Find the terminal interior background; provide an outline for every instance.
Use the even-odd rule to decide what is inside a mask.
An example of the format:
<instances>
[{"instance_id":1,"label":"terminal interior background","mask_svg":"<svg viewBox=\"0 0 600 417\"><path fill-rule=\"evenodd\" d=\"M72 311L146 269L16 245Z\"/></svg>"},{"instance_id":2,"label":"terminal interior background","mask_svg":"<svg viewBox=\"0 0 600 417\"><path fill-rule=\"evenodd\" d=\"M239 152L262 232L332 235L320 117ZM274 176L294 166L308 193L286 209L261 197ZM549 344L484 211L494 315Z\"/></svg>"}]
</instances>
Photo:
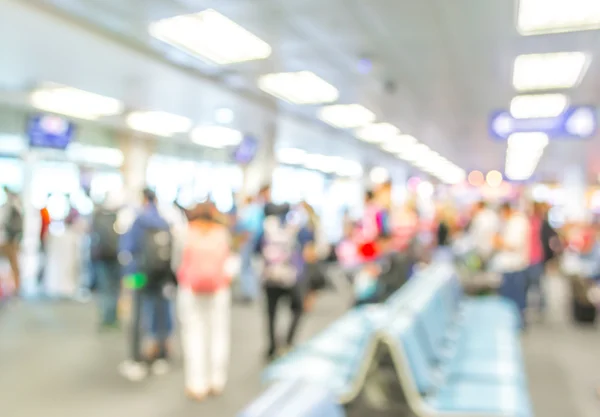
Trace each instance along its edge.
<instances>
[{"instance_id":1,"label":"terminal interior background","mask_svg":"<svg viewBox=\"0 0 600 417\"><path fill-rule=\"evenodd\" d=\"M26 214L22 264L26 290L34 292L37 263L38 210L46 202L56 224L52 233L60 233L60 222L67 214L67 194L80 212L87 215L109 190L123 189L133 203L145 184L155 189L160 203L169 204L176 199L184 206L210 195L221 212L231 210L236 194L256 192L261 185L271 180L275 202L308 202L317 209L331 243L341 239L344 212L360 217L364 192L372 184L391 178L396 203L415 195L421 211L433 217L436 200L451 200L463 208L482 198L497 203L518 194L553 205L549 219L558 228L569 218L584 217L600 211L600 142L597 135L551 140L539 150L513 145L493 132L492 114L510 108L514 96L532 93L515 83L539 82L534 94L561 93L571 106L598 106L600 94L600 16L599 1L570 1L573 8L588 4L591 30L539 35L516 30L518 1L492 0L299 1L279 0L0 0L0 183L22 193ZM115 370L124 342L117 336L101 339L93 332L93 306L33 301L14 310L0 308L0 415L103 416L118 413L143 416L233 415L259 393L257 359L262 353L262 310L258 305L250 314L234 306L234 345L231 383L225 396L212 404L189 405L182 396L177 375L137 387L120 380ZM564 290L559 279L552 281L555 310L550 320L523 337L524 348L536 416L598 416L600 407L593 390L600 381L600 336L597 330L574 328L564 312ZM221 65L185 52L150 35L153 22L214 8L270 45L268 58ZM73 119L77 138L64 150L30 148L25 130L32 115L49 111L31 102L32 92L50 88L50 82L118 100L121 109L113 114L87 114L84 102ZM335 94L322 85L310 93L288 87L288 97L305 97L306 105L268 95L256 82L266 73L310 71L334 87ZM520 55L583 52L585 61L569 86L573 63L555 64L554 69L540 66L523 75L525 81L516 78L515 59ZM347 309L349 294L326 294L301 332L305 340ZM223 140L249 137L257 141L258 153L248 165L236 164ZM156 121L146 133L135 128L125 114L153 110L177 117ZM404 153L385 141L399 136L413 145L423 144L430 159ZM358 104L364 109L326 119L322 108L328 104ZM558 90L547 87L556 71L565 74ZM225 34L212 48L229 48ZM313 104L329 92L324 104ZM544 103L533 102L533 108L544 109ZM0 205L7 197L0 191Z\"/></svg>"}]
</instances>

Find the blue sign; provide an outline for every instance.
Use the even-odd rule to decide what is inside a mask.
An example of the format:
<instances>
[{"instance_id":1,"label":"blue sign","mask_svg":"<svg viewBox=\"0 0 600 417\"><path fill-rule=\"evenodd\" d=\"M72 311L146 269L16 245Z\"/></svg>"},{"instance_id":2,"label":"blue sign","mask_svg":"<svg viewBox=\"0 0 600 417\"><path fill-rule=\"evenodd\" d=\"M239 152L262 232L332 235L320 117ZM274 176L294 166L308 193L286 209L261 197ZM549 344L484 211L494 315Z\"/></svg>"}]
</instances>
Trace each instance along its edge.
<instances>
[{"instance_id":1,"label":"blue sign","mask_svg":"<svg viewBox=\"0 0 600 417\"><path fill-rule=\"evenodd\" d=\"M597 111L595 107L589 106L578 106L569 108L557 117L547 118L517 119L512 116L509 111L500 111L493 113L490 122L490 132L493 138L500 140L505 140L514 133L539 132L547 134L549 138L573 138L584 139L592 137L597 132Z\"/></svg>"},{"instance_id":2,"label":"blue sign","mask_svg":"<svg viewBox=\"0 0 600 417\"><path fill-rule=\"evenodd\" d=\"M38 147L58 149L64 150L72 140L75 132L75 125L71 122L58 116L50 115L34 115L29 120L27 124L27 133L31 147Z\"/></svg>"},{"instance_id":3,"label":"blue sign","mask_svg":"<svg viewBox=\"0 0 600 417\"><path fill-rule=\"evenodd\" d=\"M233 158L236 163L243 164L247 164L251 162L254 158L258 152L259 144L255 137L249 135L245 135L243 139L240 143L234 150L233 154Z\"/></svg>"}]
</instances>

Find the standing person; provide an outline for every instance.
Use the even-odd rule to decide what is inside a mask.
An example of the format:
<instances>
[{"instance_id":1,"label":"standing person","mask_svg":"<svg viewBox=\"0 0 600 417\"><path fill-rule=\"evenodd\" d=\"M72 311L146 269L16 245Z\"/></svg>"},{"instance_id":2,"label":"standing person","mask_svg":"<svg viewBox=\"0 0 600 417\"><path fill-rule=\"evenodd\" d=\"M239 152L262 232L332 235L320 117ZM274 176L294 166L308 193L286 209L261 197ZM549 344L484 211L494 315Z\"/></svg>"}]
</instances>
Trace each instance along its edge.
<instances>
[{"instance_id":1,"label":"standing person","mask_svg":"<svg viewBox=\"0 0 600 417\"><path fill-rule=\"evenodd\" d=\"M473 212L468 231L468 235L476 254L484 265L490 260L495 250L495 240L499 230L499 224L500 220L497 214L491 209L487 205L485 201L479 201L473 208Z\"/></svg>"},{"instance_id":2,"label":"standing person","mask_svg":"<svg viewBox=\"0 0 600 417\"><path fill-rule=\"evenodd\" d=\"M561 244L559 236L556 230L551 225L549 221L549 205L546 203L540 204L542 216L541 233L541 237L544 259L543 257L544 268L546 268L549 262L555 258L557 253L561 248Z\"/></svg>"},{"instance_id":3,"label":"standing person","mask_svg":"<svg viewBox=\"0 0 600 417\"><path fill-rule=\"evenodd\" d=\"M21 287L19 260L20 246L23 234L23 209L18 195L10 190L5 185L4 189L7 199L6 203L3 207L2 224L2 232L3 238L0 242L0 253L8 259L10 266L14 283L14 293L19 296Z\"/></svg>"},{"instance_id":4,"label":"standing person","mask_svg":"<svg viewBox=\"0 0 600 417\"><path fill-rule=\"evenodd\" d=\"M109 194L101 206L96 207L92 215L91 226L90 246L92 266L97 282L97 289L99 293L100 329L107 329L118 327L117 310L121 281L121 272L118 258L119 246L119 238L117 222L120 205L115 196Z\"/></svg>"},{"instance_id":5,"label":"standing person","mask_svg":"<svg viewBox=\"0 0 600 417\"><path fill-rule=\"evenodd\" d=\"M528 279L528 293L533 292L537 293L538 305L538 309L539 313L543 313L546 305L546 299L544 289L542 284L542 280L544 272L544 249L542 241L542 230L544 218L543 204L537 202L533 204L529 219L530 226L529 247L529 267L527 271Z\"/></svg>"},{"instance_id":6,"label":"standing person","mask_svg":"<svg viewBox=\"0 0 600 417\"><path fill-rule=\"evenodd\" d=\"M242 296L242 302L247 303L251 303L258 297L259 287L258 279L252 263L254 252L261 230L264 217L264 207L257 198L247 197L245 203L239 213L239 230L246 235L240 251L241 263L240 280Z\"/></svg>"},{"instance_id":7,"label":"standing person","mask_svg":"<svg viewBox=\"0 0 600 417\"><path fill-rule=\"evenodd\" d=\"M301 242L301 245L305 248L304 252L305 256L305 269L304 278L306 286L306 290L304 306L304 311L308 312L313 310L316 299L317 292L326 286L326 279L321 262L326 256L329 247L320 224L320 220L314 208L305 201L302 201L300 209L302 218L300 220L302 224L306 229L305 232L300 234L299 238L304 240L307 236L309 240L307 243Z\"/></svg>"},{"instance_id":8,"label":"standing person","mask_svg":"<svg viewBox=\"0 0 600 417\"><path fill-rule=\"evenodd\" d=\"M269 202L265 208L265 217L262 230L262 236L259 242L259 250L264 261L263 275L264 289L267 306L269 345L266 356L269 360L275 357L280 347L276 334L276 321L279 313L278 306L281 299L288 298L292 314L292 318L283 349L288 350L293 344L299 323L303 313L304 296L301 279L303 275L304 265L305 247L313 241L310 231L293 221L296 216L290 216L289 205L277 206ZM263 190L263 195L268 198L267 194Z\"/></svg>"},{"instance_id":9,"label":"standing person","mask_svg":"<svg viewBox=\"0 0 600 417\"><path fill-rule=\"evenodd\" d=\"M44 205L40 210L40 218L41 222L39 239L39 263L37 281L38 286L42 287L45 271L45 266L47 262L47 246L49 230L51 222L51 218L47 207L50 196L49 194L46 198L46 201Z\"/></svg>"},{"instance_id":10,"label":"standing person","mask_svg":"<svg viewBox=\"0 0 600 417\"><path fill-rule=\"evenodd\" d=\"M230 253L231 236L227 227L221 223L216 221L210 207L205 202L191 212L187 231L178 237L174 250L173 263L179 285L178 298L178 314L181 325L181 332L184 361L186 394L192 399L202 402L208 394L220 395L226 385L230 346L231 295L230 291L231 273L226 266Z\"/></svg>"},{"instance_id":11,"label":"standing person","mask_svg":"<svg viewBox=\"0 0 600 417\"><path fill-rule=\"evenodd\" d=\"M151 365L152 373L160 375L169 371L168 355L168 342L172 332L171 303L168 296L167 286L172 283L174 278L171 268L172 237L168 222L159 214L155 192L146 188L143 192L143 207L128 232L123 235L120 241L119 259L124 266L126 281L133 290L130 358L120 366L120 372L128 379L138 381L144 379L148 372L147 364ZM148 335L150 339L149 347L146 352L142 352L142 335Z\"/></svg>"},{"instance_id":12,"label":"standing person","mask_svg":"<svg viewBox=\"0 0 600 417\"><path fill-rule=\"evenodd\" d=\"M529 249L530 227L527 217L522 213L513 208L509 203L504 203L499 211L502 222L501 230L496 240L496 247L497 253L494 260L497 270L502 273L502 281L499 291L500 295L514 302L521 314L521 325L523 329L526 325L525 318L525 311L527 304L527 271L530 256Z\"/></svg>"}]
</instances>

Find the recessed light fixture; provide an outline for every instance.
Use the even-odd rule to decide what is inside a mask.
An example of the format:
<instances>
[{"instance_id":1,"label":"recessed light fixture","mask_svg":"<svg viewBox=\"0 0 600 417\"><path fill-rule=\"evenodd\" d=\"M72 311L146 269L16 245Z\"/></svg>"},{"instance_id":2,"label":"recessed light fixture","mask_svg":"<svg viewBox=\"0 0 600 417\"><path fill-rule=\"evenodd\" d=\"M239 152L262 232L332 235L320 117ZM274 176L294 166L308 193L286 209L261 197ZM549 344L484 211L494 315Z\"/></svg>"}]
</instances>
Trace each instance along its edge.
<instances>
[{"instance_id":1,"label":"recessed light fixture","mask_svg":"<svg viewBox=\"0 0 600 417\"><path fill-rule=\"evenodd\" d=\"M130 113L127 117L127 123L130 128L134 130L155 135L168 137L178 133L184 133L190 130L192 124L191 120L185 117L161 111L138 111Z\"/></svg>"},{"instance_id":2,"label":"recessed light fixture","mask_svg":"<svg viewBox=\"0 0 600 417\"><path fill-rule=\"evenodd\" d=\"M269 44L231 20L214 10L210 9L194 14L181 15L161 20L150 24L149 31L152 36L186 52L206 59L216 64L221 65L264 59L271 55L272 49Z\"/></svg>"},{"instance_id":3,"label":"recessed light fixture","mask_svg":"<svg viewBox=\"0 0 600 417\"><path fill-rule=\"evenodd\" d=\"M496 170L492 170L487 173L486 177L486 181L489 186L493 188L497 188L498 187L502 184L503 178L502 174L498 171Z\"/></svg>"},{"instance_id":4,"label":"recessed light fixture","mask_svg":"<svg viewBox=\"0 0 600 417\"><path fill-rule=\"evenodd\" d=\"M356 136L361 140L370 143L383 143L388 142L400 135L400 130L395 126L388 123L375 123L367 125L356 130Z\"/></svg>"},{"instance_id":5,"label":"recessed light fixture","mask_svg":"<svg viewBox=\"0 0 600 417\"><path fill-rule=\"evenodd\" d=\"M304 150L295 148L286 148L280 149L276 152L277 161L284 164L295 165L301 165L305 163L307 153Z\"/></svg>"},{"instance_id":6,"label":"recessed light fixture","mask_svg":"<svg viewBox=\"0 0 600 417\"><path fill-rule=\"evenodd\" d=\"M562 52L560 53L534 54L520 55L515 59L513 73L513 85L517 91L528 91L562 89L572 88L578 85L584 76L589 64L588 56L582 52Z\"/></svg>"},{"instance_id":7,"label":"recessed light fixture","mask_svg":"<svg viewBox=\"0 0 600 417\"><path fill-rule=\"evenodd\" d=\"M257 82L260 89L274 96L294 104L315 104L330 103L336 101L339 96L338 90L333 86L310 71L302 71L298 72L277 73L262 75Z\"/></svg>"},{"instance_id":8,"label":"recessed light fixture","mask_svg":"<svg viewBox=\"0 0 600 417\"><path fill-rule=\"evenodd\" d=\"M355 128L367 125L371 123L375 120L375 114L366 108L358 104L349 104L345 105L336 105L326 106L320 109L318 116L321 120L337 128Z\"/></svg>"},{"instance_id":9,"label":"recessed light fixture","mask_svg":"<svg viewBox=\"0 0 600 417\"><path fill-rule=\"evenodd\" d=\"M360 177L363 173L363 169L362 165L358 162L350 160L343 160L338 163L335 171L336 175L343 177L354 177L352 178Z\"/></svg>"},{"instance_id":10,"label":"recessed light fixture","mask_svg":"<svg viewBox=\"0 0 600 417\"><path fill-rule=\"evenodd\" d=\"M519 133L511 135L508 139L505 166L505 173L506 177L512 180L526 180L532 176L543 154L543 152L549 141L546 134L539 132L531 132L529 133Z\"/></svg>"},{"instance_id":11,"label":"recessed light fixture","mask_svg":"<svg viewBox=\"0 0 600 417\"><path fill-rule=\"evenodd\" d=\"M519 119L538 118L545 118L556 117L563 113L569 104L569 100L567 96L563 94L542 94L538 95L523 95L514 97L511 102L510 109L511 115L515 118Z\"/></svg>"},{"instance_id":12,"label":"recessed light fixture","mask_svg":"<svg viewBox=\"0 0 600 417\"><path fill-rule=\"evenodd\" d=\"M123 112L123 105L119 100L107 97L70 87L52 83L47 83L32 92L30 99L33 106L38 109L82 119L93 120L103 117L117 115Z\"/></svg>"},{"instance_id":13,"label":"recessed light fixture","mask_svg":"<svg viewBox=\"0 0 600 417\"><path fill-rule=\"evenodd\" d=\"M387 181L390 177L389 173L387 169L383 167L375 167L370 171L369 176L370 179L373 184L381 184Z\"/></svg>"},{"instance_id":14,"label":"recessed light fixture","mask_svg":"<svg viewBox=\"0 0 600 417\"><path fill-rule=\"evenodd\" d=\"M231 123L234 119L234 111L228 108L220 108L216 110L215 115L215 119L217 123L222 124L227 124Z\"/></svg>"},{"instance_id":15,"label":"recessed light fixture","mask_svg":"<svg viewBox=\"0 0 600 417\"><path fill-rule=\"evenodd\" d=\"M576 31L600 29L600 2L597 0L520 0L517 23L517 28L521 35L533 35Z\"/></svg>"},{"instance_id":16,"label":"recessed light fixture","mask_svg":"<svg viewBox=\"0 0 600 417\"><path fill-rule=\"evenodd\" d=\"M193 142L199 145L214 148L221 148L238 145L243 140L243 134L238 130L223 126L198 126L192 130L190 137Z\"/></svg>"}]
</instances>

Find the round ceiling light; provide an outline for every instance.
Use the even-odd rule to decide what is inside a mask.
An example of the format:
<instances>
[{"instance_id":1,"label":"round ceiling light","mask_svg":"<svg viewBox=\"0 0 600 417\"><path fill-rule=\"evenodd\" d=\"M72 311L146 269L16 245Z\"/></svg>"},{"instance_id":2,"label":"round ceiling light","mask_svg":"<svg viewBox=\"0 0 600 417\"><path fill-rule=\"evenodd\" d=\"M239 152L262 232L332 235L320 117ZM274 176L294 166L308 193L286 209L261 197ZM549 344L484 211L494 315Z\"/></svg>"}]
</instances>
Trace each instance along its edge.
<instances>
[{"instance_id":1,"label":"round ceiling light","mask_svg":"<svg viewBox=\"0 0 600 417\"><path fill-rule=\"evenodd\" d=\"M485 181L483 173L479 171L475 170L476 171L471 171L468 176L468 183L475 187L478 187L483 185Z\"/></svg>"},{"instance_id":2,"label":"round ceiling light","mask_svg":"<svg viewBox=\"0 0 600 417\"><path fill-rule=\"evenodd\" d=\"M496 170L492 170L487 173L486 177L486 181L489 186L494 188L498 187L502 184L503 178L501 173L500 172Z\"/></svg>"}]
</instances>

